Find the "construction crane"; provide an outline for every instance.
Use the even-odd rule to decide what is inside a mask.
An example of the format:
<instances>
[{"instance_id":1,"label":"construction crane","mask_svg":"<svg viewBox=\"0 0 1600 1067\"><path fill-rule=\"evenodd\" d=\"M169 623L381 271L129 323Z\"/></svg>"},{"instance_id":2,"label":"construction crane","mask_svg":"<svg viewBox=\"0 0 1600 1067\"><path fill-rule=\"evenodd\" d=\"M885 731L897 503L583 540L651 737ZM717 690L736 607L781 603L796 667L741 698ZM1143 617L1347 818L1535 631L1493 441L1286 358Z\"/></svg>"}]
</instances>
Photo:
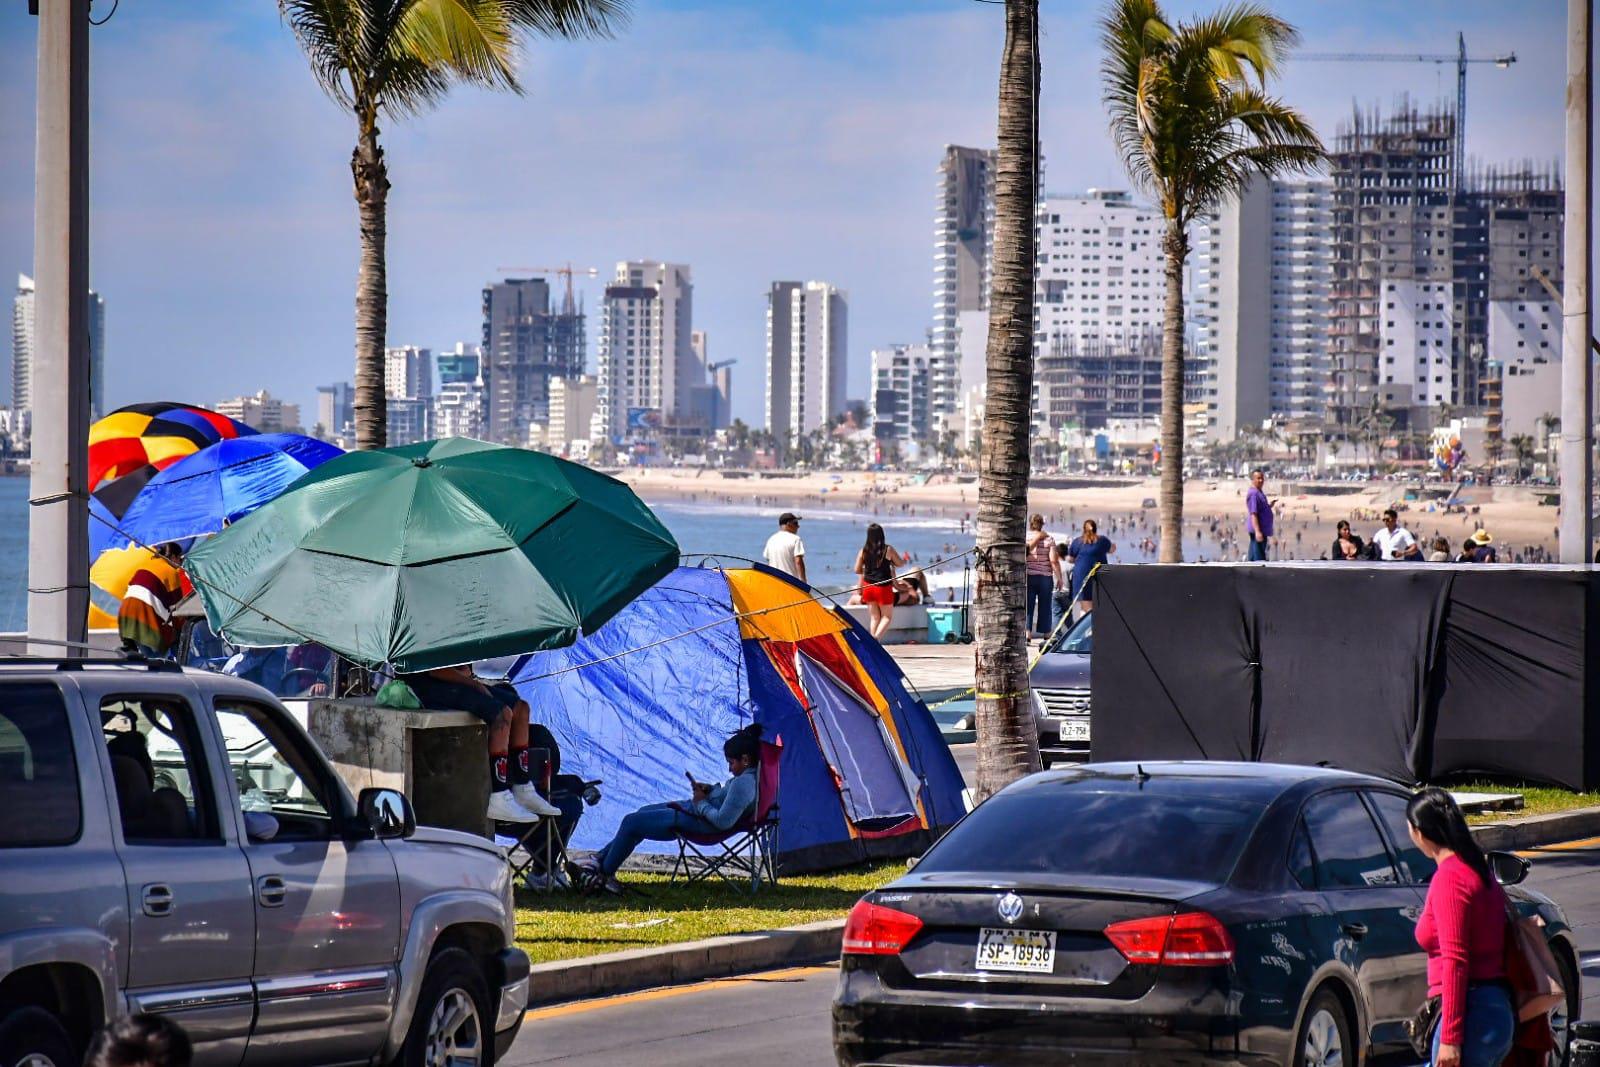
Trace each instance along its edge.
<instances>
[{"instance_id":1,"label":"construction crane","mask_svg":"<svg viewBox=\"0 0 1600 1067\"><path fill-rule=\"evenodd\" d=\"M1441 64L1455 63L1457 74L1456 139L1454 154L1454 181L1456 188L1460 188L1465 162L1465 119L1467 66L1476 63L1490 63L1504 70L1518 60L1514 52L1498 56L1471 57L1467 55L1463 33L1458 32L1458 48L1456 54L1380 53L1297 53L1292 57L1300 60L1342 62L1407 62Z\"/></svg>"},{"instance_id":2,"label":"construction crane","mask_svg":"<svg viewBox=\"0 0 1600 1067\"><path fill-rule=\"evenodd\" d=\"M570 261L564 266L553 267L543 266L496 266L497 272L522 272L552 274L563 277L565 281L565 288L562 313L570 315L576 312L574 299L573 278L575 274L591 278L600 276L597 268L575 268Z\"/></svg>"},{"instance_id":3,"label":"construction crane","mask_svg":"<svg viewBox=\"0 0 1600 1067\"><path fill-rule=\"evenodd\" d=\"M707 375L714 375L720 370L734 365L739 361L736 359L730 359L722 361L707 363ZM721 413L715 408L716 400L713 393L713 400L712 425L716 426L720 420L719 417Z\"/></svg>"}]
</instances>

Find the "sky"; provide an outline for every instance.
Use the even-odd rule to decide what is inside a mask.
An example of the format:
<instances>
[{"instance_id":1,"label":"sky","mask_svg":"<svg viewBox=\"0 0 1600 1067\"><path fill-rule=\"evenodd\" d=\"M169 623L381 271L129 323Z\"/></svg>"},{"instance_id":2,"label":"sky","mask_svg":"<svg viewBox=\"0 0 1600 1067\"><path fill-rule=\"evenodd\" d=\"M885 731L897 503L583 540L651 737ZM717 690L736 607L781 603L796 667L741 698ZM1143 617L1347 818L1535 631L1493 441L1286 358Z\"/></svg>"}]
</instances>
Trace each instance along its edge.
<instances>
[{"instance_id":1,"label":"sky","mask_svg":"<svg viewBox=\"0 0 1600 1067\"><path fill-rule=\"evenodd\" d=\"M870 350L923 339L931 317L936 167L945 144L993 145L1003 6L970 0L636 0L632 22L614 41L529 41L521 60L522 96L459 88L437 109L383 126L392 187L388 212L389 343L445 347L480 337L480 288L508 268L572 264L600 269L601 278L581 284L592 313L617 260L648 257L692 265L695 327L709 331L710 359L736 359L734 415L762 423L765 294L771 280L826 280L849 291L849 395L866 397ZM204 403L265 388L314 414L315 386L351 377L357 234L348 163L355 123L319 91L272 0L127 0L92 34L91 282L107 301L107 407L162 398ZM1514 67L1472 66L1468 81L1468 154L1490 162L1561 160L1564 62L1564 0L1342 0L1281 0L1274 8L1301 30L1304 51L1453 53L1460 30L1472 55L1518 54ZM1041 136L1049 191L1128 187L1107 136L1098 94L1097 2L1042 0ZM0 278L31 271L35 26L21 0L0 6ZM1276 89L1329 139L1352 108L1454 99L1454 64L1290 62ZM1180 18L1216 4L1169 3Z\"/></svg>"}]
</instances>

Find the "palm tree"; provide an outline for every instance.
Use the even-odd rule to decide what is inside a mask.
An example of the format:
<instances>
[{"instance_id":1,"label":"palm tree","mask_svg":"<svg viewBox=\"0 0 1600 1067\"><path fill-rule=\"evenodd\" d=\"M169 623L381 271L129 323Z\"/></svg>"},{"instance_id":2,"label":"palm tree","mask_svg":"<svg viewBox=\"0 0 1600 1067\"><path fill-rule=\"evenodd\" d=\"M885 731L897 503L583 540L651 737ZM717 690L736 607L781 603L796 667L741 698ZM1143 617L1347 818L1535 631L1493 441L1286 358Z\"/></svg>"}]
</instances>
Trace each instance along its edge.
<instances>
[{"instance_id":1,"label":"palm tree","mask_svg":"<svg viewBox=\"0 0 1600 1067\"><path fill-rule=\"evenodd\" d=\"M1264 85L1278 71L1283 52L1298 39L1290 24L1248 0L1174 26L1155 0L1114 0L1102 21L1102 83L1113 137L1132 182L1156 198L1167 228L1163 240L1166 298L1163 340L1160 519L1160 562L1182 561L1183 402L1184 358L1183 278L1191 224L1229 197L1239 194L1254 177L1315 169L1325 155L1320 141L1301 113L1267 94Z\"/></svg>"},{"instance_id":2,"label":"palm tree","mask_svg":"<svg viewBox=\"0 0 1600 1067\"><path fill-rule=\"evenodd\" d=\"M386 264L386 204L390 184L378 126L380 118L397 119L417 114L441 100L457 82L520 92L514 68L518 37L524 34L568 38L608 36L626 17L630 0L278 0L280 13L296 37L324 91L356 119L357 141L350 160L362 242L355 300L356 322L354 411L358 449L380 448L386 444L384 373L387 309Z\"/></svg>"},{"instance_id":3,"label":"palm tree","mask_svg":"<svg viewBox=\"0 0 1600 1067\"><path fill-rule=\"evenodd\" d=\"M976 798L983 800L1013 780L1040 768L1037 731L1028 688L1025 607L1025 521L1029 475L1035 205L1038 186L1036 102L1039 88L1038 38L1038 0L1005 0L1006 31L999 86L993 259L986 361L986 398L979 469L977 593L975 597L977 762Z\"/></svg>"},{"instance_id":4,"label":"palm tree","mask_svg":"<svg viewBox=\"0 0 1600 1067\"><path fill-rule=\"evenodd\" d=\"M1511 437L1508 442L1512 449L1516 459L1517 473L1518 478L1527 477L1531 472L1533 459L1536 447L1535 439L1531 435L1519 434Z\"/></svg>"}]
</instances>

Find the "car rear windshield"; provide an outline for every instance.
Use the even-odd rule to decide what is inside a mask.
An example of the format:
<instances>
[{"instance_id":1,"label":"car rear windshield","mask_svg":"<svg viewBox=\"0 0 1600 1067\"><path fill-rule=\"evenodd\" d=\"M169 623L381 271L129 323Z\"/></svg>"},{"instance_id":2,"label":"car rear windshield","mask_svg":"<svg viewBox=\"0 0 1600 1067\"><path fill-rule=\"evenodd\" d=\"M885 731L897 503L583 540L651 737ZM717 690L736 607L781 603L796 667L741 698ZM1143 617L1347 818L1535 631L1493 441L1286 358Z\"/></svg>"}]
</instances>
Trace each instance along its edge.
<instances>
[{"instance_id":1,"label":"car rear windshield","mask_svg":"<svg viewBox=\"0 0 1600 1067\"><path fill-rule=\"evenodd\" d=\"M1099 878L1172 879L1220 884L1227 878L1263 810L1263 800L1252 797L1102 790L1066 785L999 794L981 806L946 835L917 866L917 872L965 872L1004 875L1092 875Z\"/></svg>"}]
</instances>

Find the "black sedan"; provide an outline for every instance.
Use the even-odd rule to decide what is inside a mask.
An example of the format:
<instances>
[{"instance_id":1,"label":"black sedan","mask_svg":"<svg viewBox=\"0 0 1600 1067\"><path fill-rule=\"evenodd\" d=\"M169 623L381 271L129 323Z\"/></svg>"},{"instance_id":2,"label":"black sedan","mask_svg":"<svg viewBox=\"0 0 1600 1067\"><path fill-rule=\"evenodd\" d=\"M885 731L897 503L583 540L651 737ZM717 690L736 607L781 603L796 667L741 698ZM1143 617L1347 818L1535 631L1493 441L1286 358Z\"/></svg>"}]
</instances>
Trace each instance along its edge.
<instances>
[{"instance_id":1,"label":"black sedan","mask_svg":"<svg viewBox=\"0 0 1600 1067\"><path fill-rule=\"evenodd\" d=\"M1264 764L1149 763L1088 765L1029 776L995 795L949 832L905 877L862 898L848 919L832 1024L839 1063L965 1067L1051 1063L1100 1064L1356 1066L1375 1056L1407 1051L1404 1023L1426 996L1425 958L1413 936L1433 864L1409 843L1404 815L1408 792L1390 782L1345 772ZM1579 1002L1573 934L1556 905L1529 889L1510 890L1519 910L1541 914L1569 992L1569 1010L1555 1019L1561 1041ZM1519 882L1528 865L1510 854L1490 856L1502 883Z\"/></svg>"}]
</instances>

